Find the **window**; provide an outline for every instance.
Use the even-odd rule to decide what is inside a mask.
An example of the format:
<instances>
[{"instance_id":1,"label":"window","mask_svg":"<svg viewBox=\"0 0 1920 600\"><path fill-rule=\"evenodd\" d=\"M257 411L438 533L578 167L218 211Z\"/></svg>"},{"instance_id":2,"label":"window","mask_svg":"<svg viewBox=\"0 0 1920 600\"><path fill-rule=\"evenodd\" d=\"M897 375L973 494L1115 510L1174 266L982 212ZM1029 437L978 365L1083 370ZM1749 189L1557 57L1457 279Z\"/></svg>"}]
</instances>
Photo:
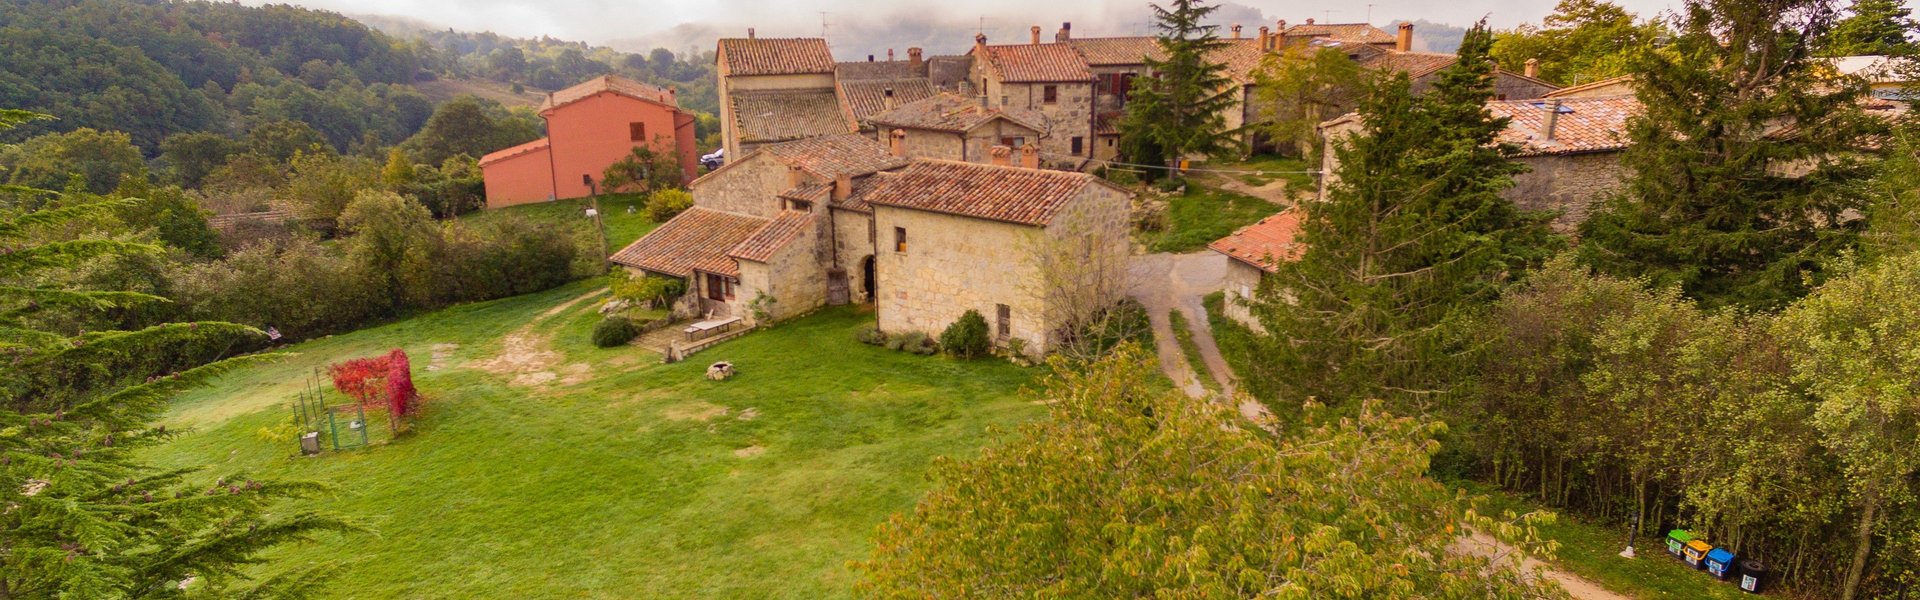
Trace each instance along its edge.
<instances>
[{"instance_id":1,"label":"window","mask_svg":"<svg viewBox=\"0 0 1920 600\"><path fill-rule=\"evenodd\" d=\"M1000 99L1000 103L1002 106L1006 106L1010 105L1009 98L1008 96L1002 95Z\"/></svg>"},{"instance_id":2,"label":"window","mask_svg":"<svg viewBox=\"0 0 1920 600\"><path fill-rule=\"evenodd\" d=\"M1108 137L1106 140L1107 147L1111 148L1115 146L1116 139L1112 137Z\"/></svg>"},{"instance_id":3,"label":"window","mask_svg":"<svg viewBox=\"0 0 1920 600\"><path fill-rule=\"evenodd\" d=\"M997 336L1002 339L1010 338L1010 325L1011 317L1010 306L1003 304L996 304L997 322Z\"/></svg>"},{"instance_id":4,"label":"window","mask_svg":"<svg viewBox=\"0 0 1920 600\"><path fill-rule=\"evenodd\" d=\"M645 128L645 124L640 122L634 122L630 124L630 140L637 142L646 141Z\"/></svg>"},{"instance_id":5,"label":"window","mask_svg":"<svg viewBox=\"0 0 1920 600\"><path fill-rule=\"evenodd\" d=\"M1082 137L1073 137L1071 140L1071 152L1077 155L1083 152L1084 143Z\"/></svg>"},{"instance_id":6,"label":"window","mask_svg":"<svg viewBox=\"0 0 1920 600\"><path fill-rule=\"evenodd\" d=\"M1000 139L1000 145L1016 149L1022 147L1025 142L1025 138L1017 136L1005 136Z\"/></svg>"},{"instance_id":7,"label":"window","mask_svg":"<svg viewBox=\"0 0 1920 600\"><path fill-rule=\"evenodd\" d=\"M1043 88L1043 103L1048 104L1053 104L1057 103L1058 97L1058 89L1056 85L1045 85Z\"/></svg>"},{"instance_id":8,"label":"window","mask_svg":"<svg viewBox=\"0 0 1920 600\"><path fill-rule=\"evenodd\" d=\"M810 212L812 205L810 201L796 200L789 200L789 209L797 211L801 211Z\"/></svg>"},{"instance_id":9,"label":"window","mask_svg":"<svg viewBox=\"0 0 1920 600\"><path fill-rule=\"evenodd\" d=\"M708 273L706 278L707 298L716 301L724 301L732 299L734 295L730 281L721 275Z\"/></svg>"},{"instance_id":10,"label":"window","mask_svg":"<svg viewBox=\"0 0 1920 600\"><path fill-rule=\"evenodd\" d=\"M902 227L894 227L895 241L895 251L902 253L907 252L907 243L906 230Z\"/></svg>"},{"instance_id":11,"label":"window","mask_svg":"<svg viewBox=\"0 0 1920 600\"><path fill-rule=\"evenodd\" d=\"M1131 83L1135 75L1130 73L1109 73L1100 75L1098 83L1103 94L1110 95L1116 98L1123 104L1130 98Z\"/></svg>"}]
</instances>

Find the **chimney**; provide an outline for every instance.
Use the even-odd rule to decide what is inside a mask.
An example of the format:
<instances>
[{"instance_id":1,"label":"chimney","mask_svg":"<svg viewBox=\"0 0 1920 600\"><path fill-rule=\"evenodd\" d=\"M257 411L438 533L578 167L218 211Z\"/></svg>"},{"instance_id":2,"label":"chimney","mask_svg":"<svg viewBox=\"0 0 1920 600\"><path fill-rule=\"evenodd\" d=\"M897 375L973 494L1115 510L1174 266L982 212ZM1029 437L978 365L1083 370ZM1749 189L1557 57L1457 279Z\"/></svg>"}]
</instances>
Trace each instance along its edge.
<instances>
[{"instance_id":1,"label":"chimney","mask_svg":"<svg viewBox=\"0 0 1920 600\"><path fill-rule=\"evenodd\" d=\"M1539 75L1539 67L1540 61L1536 58L1530 58L1525 62L1524 71L1524 76L1531 78L1537 78Z\"/></svg>"},{"instance_id":2,"label":"chimney","mask_svg":"<svg viewBox=\"0 0 1920 600\"><path fill-rule=\"evenodd\" d=\"M830 195L831 199L835 201L844 201L851 195L852 177L848 174L840 174L835 178Z\"/></svg>"},{"instance_id":3,"label":"chimney","mask_svg":"<svg viewBox=\"0 0 1920 600\"><path fill-rule=\"evenodd\" d=\"M867 57L867 61L870 63L875 62L875 55L869 54Z\"/></svg>"},{"instance_id":4,"label":"chimney","mask_svg":"<svg viewBox=\"0 0 1920 600\"><path fill-rule=\"evenodd\" d=\"M898 157L906 157L905 141L907 133L902 129L893 129L890 133L890 139L889 148L892 155Z\"/></svg>"},{"instance_id":5,"label":"chimney","mask_svg":"<svg viewBox=\"0 0 1920 600\"><path fill-rule=\"evenodd\" d=\"M997 166L1011 166L1010 161L1011 150L1008 146L997 145L990 148L991 164Z\"/></svg>"},{"instance_id":6,"label":"chimney","mask_svg":"<svg viewBox=\"0 0 1920 600\"><path fill-rule=\"evenodd\" d=\"M1237 40L1242 38L1242 26L1236 23L1231 26L1231 38Z\"/></svg>"},{"instance_id":7,"label":"chimney","mask_svg":"<svg viewBox=\"0 0 1920 600\"><path fill-rule=\"evenodd\" d=\"M747 35L748 39L755 39L755 29L751 27L747 31Z\"/></svg>"},{"instance_id":8,"label":"chimney","mask_svg":"<svg viewBox=\"0 0 1920 600\"><path fill-rule=\"evenodd\" d=\"M1031 33L1031 44L1036 45L1041 44L1041 27L1036 25L1031 27L1030 31Z\"/></svg>"},{"instance_id":9,"label":"chimney","mask_svg":"<svg viewBox=\"0 0 1920 600\"><path fill-rule=\"evenodd\" d=\"M892 110L895 106L895 95L893 87L886 87L883 91L883 110Z\"/></svg>"},{"instance_id":10,"label":"chimney","mask_svg":"<svg viewBox=\"0 0 1920 600\"><path fill-rule=\"evenodd\" d=\"M975 39L976 43L975 47L980 56L975 59L977 60L983 59L988 39L984 32L976 34Z\"/></svg>"},{"instance_id":11,"label":"chimney","mask_svg":"<svg viewBox=\"0 0 1920 600\"><path fill-rule=\"evenodd\" d=\"M1412 48L1414 25L1409 22L1399 24L1398 32L1398 36L1396 40L1395 49L1401 52L1410 52Z\"/></svg>"},{"instance_id":12,"label":"chimney","mask_svg":"<svg viewBox=\"0 0 1920 600\"><path fill-rule=\"evenodd\" d=\"M1056 41L1064 43L1071 41L1071 26L1070 22L1063 22L1059 30L1056 35Z\"/></svg>"},{"instance_id":13,"label":"chimney","mask_svg":"<svg viewBox=\"0 0 1920 600\"><path fill-rule=\"evenodd\" d=\"M1306 25L1311 25L1315 24L1315 20L1312 18L1308 18L1305 22Z\"/></svg>"},{"instance_id":14,"label":"chimney","mask_svg":"<svg viewBox=\"0 0 1920 600\"><path fill-rule=\"evenodd\" d=\"M923 50L918 47L911 47L907 49L910 65L917 69L923 64Z\"/></svg>"},{"instance_id":15,"label":"chimney","mask_svg":"<svg viewBox=\"0 0 1920 600\"><path fill-rule=\"evenodd\" d=\"M1553 99L1543 103L1543 107L1546 112L1541 129L1541 136L1544 141L1554 142L1557 124L1563 104L1561 99Z\"/></svg>"},{"instance_id":16,"label":"chimney","mask_svg":"<svg viewBox=\"0 0 1920 600\"><path fill-rule=\"evenodd\" d=\"M1258 41L1261 50L1269 51L1273 49L1269 28L1263 25L1258 30L1259 34Z\"/></svg>"},{"instance_id":17,"label":"chimney","mask_svg":"<svg viewBox=\"0 0 1920 600\"><path fill-rule=\"evenodd\" d=\"M894 49L890 48L887 50L888 62L895 62L895 53Z\"/></svg>"},{"instance_id":18,"label":"chimney","mask_svg":"<svg viewBox=\"0 0 1920 600\"><path fill-rule=\"evenodd\" d=\"M1277 28L1275 32L1276 35L1284 36L1288 29L1288 24L1286 20L1282 19L1277 21Z\"/></svg>"},{"instance_id":19,"label":"chimney","mask_svg":"<svg viewBox=\"0 0 1920 600\"><path fill-rule=\"evenodd\" d=\"M1029 144L1021 146L1019 150L1020 159L1020 166L1029 169L1039 169L1039 160L1038 153L1034 145Z\"/></svg>"}]
</instances>

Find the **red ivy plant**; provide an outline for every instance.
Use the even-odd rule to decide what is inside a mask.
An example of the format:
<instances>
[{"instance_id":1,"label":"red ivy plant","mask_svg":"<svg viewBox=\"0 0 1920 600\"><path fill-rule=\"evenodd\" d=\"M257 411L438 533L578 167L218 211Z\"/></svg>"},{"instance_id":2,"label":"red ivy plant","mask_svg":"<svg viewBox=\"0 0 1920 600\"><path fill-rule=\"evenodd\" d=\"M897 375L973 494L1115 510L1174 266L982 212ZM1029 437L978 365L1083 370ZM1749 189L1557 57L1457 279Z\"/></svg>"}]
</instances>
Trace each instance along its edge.
<instances>
[{"instance_id":1,"label":"red ivy plant","mask_svg":"<svg viewBox=\"0 0 1920 600\"><path fill-rule=\"evenodd\" d=\"M399 420L415 413L419 409L420 396L411 379L410 362L404 351L396 349L383 356L353 359L331 365L328 370L336 390L353 398L363 406L376 409L383 408L389 412L391 426L397 430Z\"/></svg>"}]
</instances>

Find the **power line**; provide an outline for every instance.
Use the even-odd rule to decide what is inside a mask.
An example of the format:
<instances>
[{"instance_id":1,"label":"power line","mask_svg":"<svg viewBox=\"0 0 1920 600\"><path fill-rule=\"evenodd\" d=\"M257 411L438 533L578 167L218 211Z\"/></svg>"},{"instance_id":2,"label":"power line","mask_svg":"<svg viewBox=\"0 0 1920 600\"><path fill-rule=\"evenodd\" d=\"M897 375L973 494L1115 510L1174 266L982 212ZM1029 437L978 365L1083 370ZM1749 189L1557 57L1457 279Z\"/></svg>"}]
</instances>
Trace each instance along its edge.
<instances>
[{"instance_id":1,"label":"power line","mask_svg":"<svg viewBox=\"0 0 1920 600\"><path fill-rule=\"evenodd\" d=\"M1139 168L1164 170L1169 171L1233 174L1268 175L1300 174L1321 175L1323 171L1317 170L1297 171L1275 170L1252 170L1205 168L1195 168L1181 169L1159 165L1150 165L1107 160L1099 162L1108 165L1115 165ZM1040 156L1051 158L1077 160L1085 157L1073 155L1065 155L1042 152L1035 152Z\"/></svg>"}]
</instances>

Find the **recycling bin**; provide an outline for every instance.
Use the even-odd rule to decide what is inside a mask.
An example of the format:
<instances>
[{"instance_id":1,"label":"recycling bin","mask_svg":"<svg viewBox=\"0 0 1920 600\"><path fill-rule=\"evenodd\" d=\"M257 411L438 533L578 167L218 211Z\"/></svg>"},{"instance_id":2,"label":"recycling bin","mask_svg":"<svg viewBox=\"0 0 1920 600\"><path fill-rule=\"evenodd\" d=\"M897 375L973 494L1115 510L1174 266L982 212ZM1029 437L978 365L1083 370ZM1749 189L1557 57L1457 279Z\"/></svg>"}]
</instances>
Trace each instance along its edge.
<instances>
[{"instance_id":1,"label":"recycling bin","mask_svg":"<svg viewBox=\"0 0 1920 600\"><path fill-rule=\"evenodd\" d=\"M1703 540L1695 539L1689 542L1683 550L1683 559L1688 565L1697 569L1705 569L1707 554L1715 548Z\"/></svg>"},{"instance_id":2,"label":"recycling bin","mask_svg":"<svg viewBox=\"0 0 1920 600\"><path fill-rule=\"evenodd\" d=\"M1733 574L1735 566L1735 555L1724 548L1715 548L1707 553L1705 560L1705 569L1709 574L1722 581L1727 581Z\"/></svg>"},{"instance_id":3,"label":"recycling bin","mask_svg":"<svg viewBox=\"0 0 1920 600\"><path fill-rule=\"evenodd\" d=\"M1682 529L1675 529L1670 531L1666 539L1666 547L1668 552L1675 558L1682 558L1685 547L1692 539L1690 532Z\"/></svg>"},{"instance_id":4,"label":"recycling bin","mask_svg":"<svg viewBox=\"0 0 1920 600\"><path fill-rule=\"evenodd\" d=\"M1748 559L1739 561L1740 577L1738 581L1738 587L1744 591L1757 594L1762 593L1768 581L1769 574L1765 564L1757 560Z\"/></svg>"}]
</instances>

